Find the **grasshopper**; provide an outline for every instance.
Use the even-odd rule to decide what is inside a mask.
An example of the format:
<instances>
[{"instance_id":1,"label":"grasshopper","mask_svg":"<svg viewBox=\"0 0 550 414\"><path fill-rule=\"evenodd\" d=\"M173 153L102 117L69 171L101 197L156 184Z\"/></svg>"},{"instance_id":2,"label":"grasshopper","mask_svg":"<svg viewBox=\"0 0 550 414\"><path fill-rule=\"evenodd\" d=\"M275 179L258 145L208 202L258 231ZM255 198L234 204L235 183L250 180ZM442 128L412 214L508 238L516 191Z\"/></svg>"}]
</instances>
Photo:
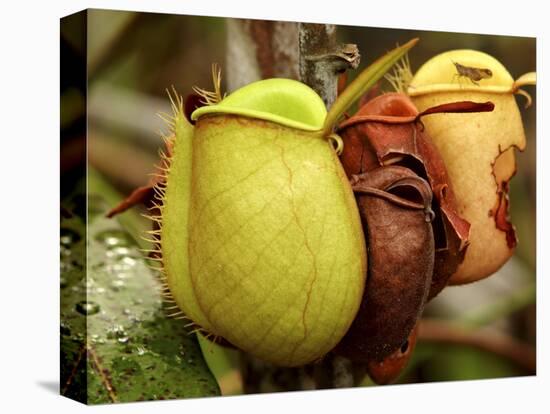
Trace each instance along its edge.
<instances>
[{"instance_id":1,"label":"grasshopper","mask_svg":"<svg viewBox=\"0 0 550 414\"><path fill-rule=\"evenodd\" d=\"M480 86L477 82L483 79L487 79L492 77L492 72L490 69L484 68L468 67L453 61L454 66L455 65L457 72L455 76L468 78L475 85Z\"/></svg>"}]
</instances>

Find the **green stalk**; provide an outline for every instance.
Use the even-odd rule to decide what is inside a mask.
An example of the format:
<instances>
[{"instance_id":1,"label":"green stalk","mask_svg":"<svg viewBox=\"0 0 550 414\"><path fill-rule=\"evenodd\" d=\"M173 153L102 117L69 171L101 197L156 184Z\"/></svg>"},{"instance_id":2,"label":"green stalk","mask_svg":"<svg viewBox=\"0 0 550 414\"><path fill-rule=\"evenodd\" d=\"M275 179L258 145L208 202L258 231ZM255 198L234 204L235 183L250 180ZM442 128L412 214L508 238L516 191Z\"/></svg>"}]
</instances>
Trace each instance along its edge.
<instances>
[{"instance_id":1,"label":"green stalk","mask_svg":"<svg viewBox=\"0 0 550 414\"><path fill-rule=\"evenodd\" d=\"M405 44L394 49L378 59L367 68L361 72L357 78L346 87L342 94L338 97L329 111L325 120L322 132L323 137L330 135L339 119L352 104L371 87L404 55L420 40L416 37Z\"/></svg>"}]
</instances>

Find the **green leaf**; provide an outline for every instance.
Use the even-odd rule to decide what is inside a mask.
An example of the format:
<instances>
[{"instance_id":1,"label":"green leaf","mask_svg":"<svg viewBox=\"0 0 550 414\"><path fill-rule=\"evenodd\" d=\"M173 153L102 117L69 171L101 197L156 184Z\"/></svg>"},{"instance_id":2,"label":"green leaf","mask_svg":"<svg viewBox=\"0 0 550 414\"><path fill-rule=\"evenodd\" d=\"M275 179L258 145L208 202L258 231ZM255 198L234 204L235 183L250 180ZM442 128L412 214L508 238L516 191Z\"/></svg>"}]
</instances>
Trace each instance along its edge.
<instances>
[{"instance_id":1,"label":"green leaf","mask_svg":"<svg viewBox=\"0 0 550 414\"><path fill-rule=\"evenodd\" d=\"M439 346L430 361L423 368L423 373L428 381L456 381L478 379L488 379L501 378L525 375L525 373L507 361L493 354L472 348L461 346L450 346Z\"/></svg>"},{"instance_id":2,"label":"green leaf","mask_svg":"<svg viewBox=\"0 0 550 414\"><path fill-rule=\"evenodd\" d=\"M97 180L91 179L88 191L88 232L82 218L76 215L61 221L61 392L67 396L89 404L211 396L220 394L219 387L204 361L195 336L184 329L185 321L169 318L161 299L159 282L155 271L149 268L132 236L116 220L104 218L104 214L114 202L105 200L103 191L98 193ZM78 194L63 204L68 211L79 211L70 203L74 200L85 202L84 194Z\"/></svg>"}]
</instances>

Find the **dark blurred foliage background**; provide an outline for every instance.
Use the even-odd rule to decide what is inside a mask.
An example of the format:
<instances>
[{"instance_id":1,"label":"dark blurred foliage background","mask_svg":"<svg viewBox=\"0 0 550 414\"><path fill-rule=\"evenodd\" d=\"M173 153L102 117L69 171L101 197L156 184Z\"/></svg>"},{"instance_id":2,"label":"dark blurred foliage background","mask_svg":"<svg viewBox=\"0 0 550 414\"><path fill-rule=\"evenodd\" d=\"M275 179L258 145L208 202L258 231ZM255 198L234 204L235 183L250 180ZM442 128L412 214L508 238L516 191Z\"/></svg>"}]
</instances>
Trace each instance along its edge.
<instances>
[{"instance_id":1,"label":"dark blurred foliage background","mask_svg":"<svg viewBox=\"0 0 550 414\"><path fill-rule=\"evenodd\" d=\"M218 62L224 68L227 43L225 19L177 15L94 10L88 12L87 34L76 21L62 29L62 49L87 61L88 79L86 84L66 70L62 74L62 173L74 173L74 159L85 146L72 144L85 140L75 131L82 131L86 107L88 112L87 124L89 165L122 195L147 182L157 160L157 151L163 145L158 132L167 130L157 112L170 112L166 89L173 86L182 95L189 93L194 85L211 88L211 63ZM486 280L465 286L448 288L428 306L424 315L443 319L472 330L482 329L534 346L536 339L535 277L536 217L536 90L529 87L535 105L525 111L522 97L517 98L524 122L528 142L526 151L518 155L518 173L511 183L511 214L518 231L520 242L515 256L496 274ZM514 78L536 69L536 39L493 35L483 35L365 27L337 26L338 41L358 44L361 55L361 65L350 77L397 44L402 44L416 36L421 40L409 55L413 72L430 57L449 49L470 48L487 52L502 62ZM470 346L427 343L420 341L412 360L398 382L403 383L504 377L531 374L508 360ZM236 353L203 343L205 355L225 394L242 393L241 379ZM78 46L86 35L88 50L81 50ZM144 220L136 223L135 228L147 228L150 224ZM364 386L373 384L366 378ZM84 92L87 86L87 100Z\"/></svg>"}]
</instances>

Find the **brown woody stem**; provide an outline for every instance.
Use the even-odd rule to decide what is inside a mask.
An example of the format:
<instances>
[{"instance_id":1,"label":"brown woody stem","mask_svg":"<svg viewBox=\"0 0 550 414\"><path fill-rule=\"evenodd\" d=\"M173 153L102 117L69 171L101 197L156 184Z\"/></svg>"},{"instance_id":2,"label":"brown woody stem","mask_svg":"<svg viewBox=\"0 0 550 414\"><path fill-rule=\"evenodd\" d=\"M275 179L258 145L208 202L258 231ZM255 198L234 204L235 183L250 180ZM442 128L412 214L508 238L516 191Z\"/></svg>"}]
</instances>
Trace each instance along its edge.
<instances>
[{"instance_id":1,"label":"brown woody stem","mask_svg":"<svg viewBox=\"0 0 550 414\"><path fill-rule=\"evenodd\" d=\"M423 319L420 323L418 337L420 341L444 343L449 344L470 346L502 357L510 361L530 374L536 374L536 352L534 348L527 344L516 340L511 337L489 329L485 329L471 330L457 326L448 322L430 319Z\"/></svg>"},{"instance_id":2,"label":"brown woody stem","mask_svg":"<svg viewBox=\"0 0 550 414\"><path fill-rule=\"evenodd\" d=\"M331 107L336 99L339 75L350 68L354 69L358 67L360 60L360 55L357 46L353 44L336 44L336 26L327 24L317 24L299 23L300 79L315 90L322 98L327 108Z\"/></svg>"}]
</instances>

